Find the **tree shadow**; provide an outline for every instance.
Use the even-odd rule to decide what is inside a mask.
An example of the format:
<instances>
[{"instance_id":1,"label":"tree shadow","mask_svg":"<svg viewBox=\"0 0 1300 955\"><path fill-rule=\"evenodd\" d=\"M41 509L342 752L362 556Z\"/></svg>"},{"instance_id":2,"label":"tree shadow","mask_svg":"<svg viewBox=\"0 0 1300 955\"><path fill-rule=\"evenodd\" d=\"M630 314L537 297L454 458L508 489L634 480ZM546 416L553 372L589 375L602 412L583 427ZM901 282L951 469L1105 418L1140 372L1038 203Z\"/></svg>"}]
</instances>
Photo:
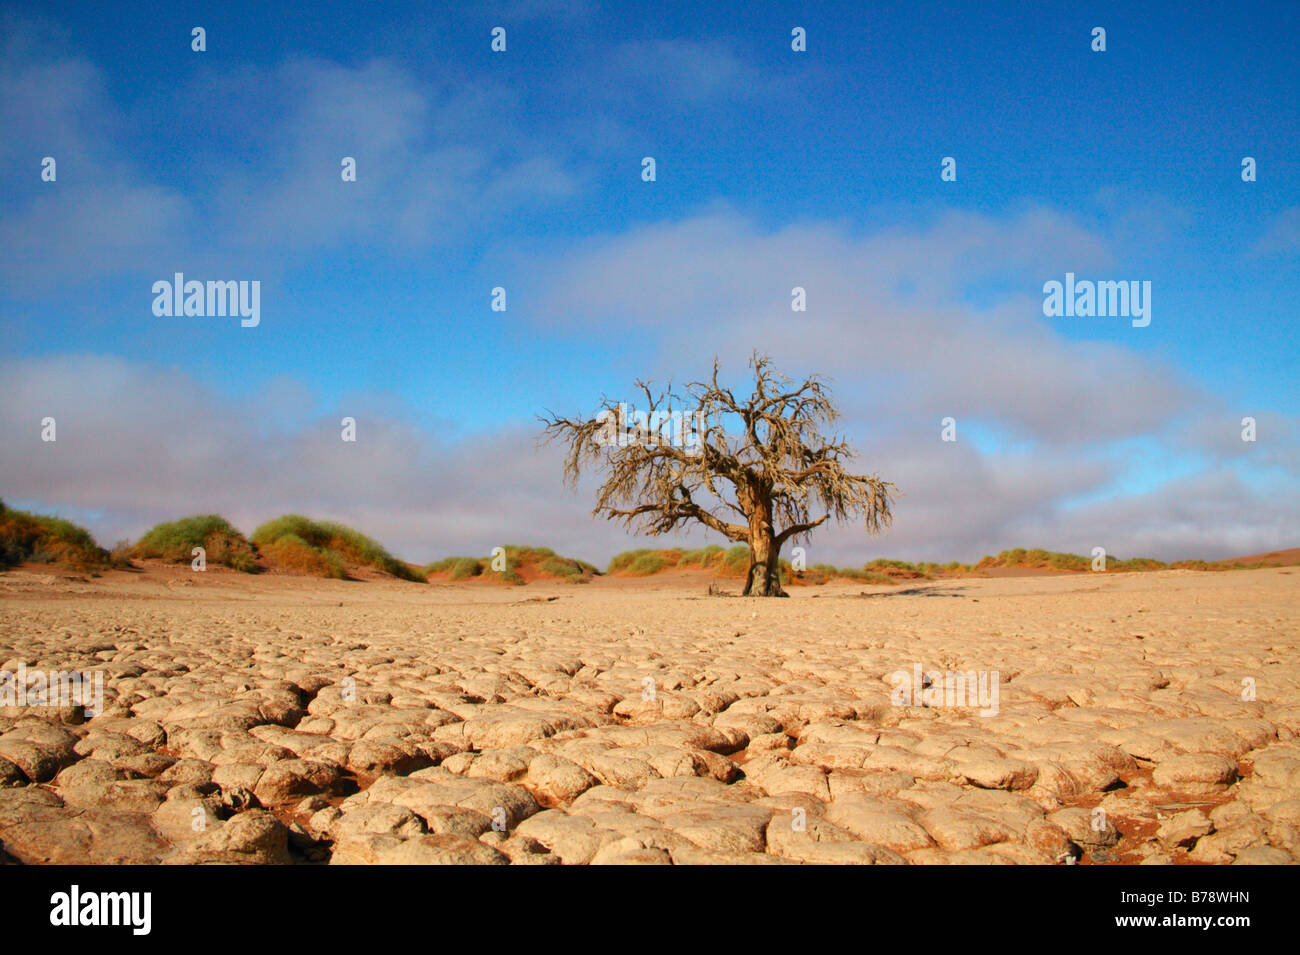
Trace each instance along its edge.
<instances>
[{"instance_id":1,"label":"tree shadow","mask_svg":"<svg viewBox=\"0 0 1300 955\"><path fill-rule=\"evenodd\" d=\"M860 592L857 596L861 598L880 598L904 596L948 597L957 598L965 597L965 587L954 587L942 584L934 586L921 586L875 593Z\"/></svg>"}]
</instances>

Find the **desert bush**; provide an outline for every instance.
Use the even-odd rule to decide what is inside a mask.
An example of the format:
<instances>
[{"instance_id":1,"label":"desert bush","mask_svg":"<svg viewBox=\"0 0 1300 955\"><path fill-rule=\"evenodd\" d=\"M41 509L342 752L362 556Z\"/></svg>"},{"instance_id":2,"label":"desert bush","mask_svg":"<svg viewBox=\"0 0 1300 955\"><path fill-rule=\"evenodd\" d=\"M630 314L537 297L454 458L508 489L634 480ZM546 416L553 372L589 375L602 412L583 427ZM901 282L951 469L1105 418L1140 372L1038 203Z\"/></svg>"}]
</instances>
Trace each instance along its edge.
<instances>
[{"instance_id":1,"label":"desert bush","mask_svg":"<svg viewBox=\"0 0 1300 955\"><path fill-rule=\"evenodd\" d=\"M97 544L89 532L67 520L10 509L0 499L0 566L11 566L29 561L40 563L59 563L82 571L109 566L109 553Z\"/></svg>"},{"instance_id":2,"label":"desert bush","mask_svg":"<svg viewBox=\"0 0 1300 955\"><path fill-rule=\"evenodd\" d=\"M835 575L862 583L873 584L895 585L899 583L898 579L882 573L864 568L838 568Z\"/></svg>"},{"instance_id":3,"label":"desert bush","mask_svg":"<svg viewBox=\"0 0 1300 955\"><path fill-rule=\"evenodd\" d=\"M723 565L721 569L728 573L743 575L747 573L751 557L751 552L748 545L740 544L726 550L723 557Z\"/></svg>"},{"instance_id":4,"label":"desert bush","mask_svg":"<svg viewBox=\"0 0 1300 955\"><path fill-rule=\"evenodd\" d=\"M616 573L620 572L638 576L648 575L679 566L685 554L682 550L674 548L656 550L645 548L641 548L620 553L610 560L606 573Z\"/></svg>"},{"instance_id":5,"label":"desert bush","mask_svg":"<svg viewBox=\"0 0 1300 955\"><path fill-rule=\"evenodd\" d=\"M541 563L539 569L544 573L562 578L574 583L585 583L593 576L599 573L597 569L589 563L576 559L557 556L546 558Z\"/></svg>"},{"instance_id":6,"label":"desert bush","mask_svg":"<svg viewBox=\"0 0 1300 955\"><path fill-rule=\"evenodd\" d=\"M581 578L585 572L579 562L570 559L559 557L546 558L538 567L543 573L572 581Z\"/></svg>"},{"instance_id":7,"label":"desert bush","mask_svg":"<svg viewBox=\"0 0 1300 955\"><path fill-rule=\"evenodd\" d=\"M551 576L566 578L581 576L581 570L575 563L562 558L546 558L539 566L540 571Z\"/></svg>"},{"instance_id":8,"label":"desert bush","mask_svg":"<svg viewBox=\"0 0 1300 955\"><path fill-rule=\"evenodd\" d=\"M648 575L674 568L698 568L729 576L744 575L748 570L750 550L747 545L737 545L725 550L719 545L709 545L698 549L684 550L677 548L656 549L642 548L623 552L612 558L605 573L622 573L641 576Z\"/></svg>"},{"instance_id":9,"label":"desert bush","mask_svg":"<svg viewBox=\"0 0 1300 955\"><path fill-rule=\"evenodd\" d=\"M208 562L223 565L244 572L252 573L261 570L256 561L256 551L252 544L224 518L215 514L194 516L156 525L142 536L131 551L131 556L189 563L192 559L194 547L204 547Z\"/></svg>"},{"instance_id":10,"label":"desert bush","mask_svg":"<svg viewBox=\"0 0 1300 955\"><path fill-rule=\"evenodd\" d=\"M677 563L678 567L695 566L706 568L715 565L724 551L720 545L709 545L704 547L683 552Z\"/></svg>"},{"instance_id":11,"label":"desert bush","mask_svg":"<svg viewBox=\"0 0 1300 955\"><path fill-rule=\"evenodd\" d=\"M503 547L507 559L508 569L523 564L539 564L547 559L559 556L550 547L539 547L528 545L518 545L508 544Z\"/></svg>"},{"instance_id":12,"label":"desert bush","mask_svg":"<svg viewBox=\"0 0 1300 955\"><path fill-rule=\"evenodd\" d=\"M328 576L346 576L345 568L348 564L368 566L404 580L419 581L424 579L416 569L394 557L376 541L347 526L333 522L317 521L298 515L289 514L269 521L256 528L251 541L269 554L271 545L287 540L291 546L280 550L295 561L295 566L308 563L318 567L325 566L331 570ZM310 562L300 551L305 547L317 553L320 561ZM336 568L343 568L341 573L334 573Z\"/></svg>"},{"instance_id":13,"label":"desert bush","mask_svg":"<svg viewBox=\"0 0 1300 955\"><path fill-rule=\"evenodd\" d=\"M1166 569L1166 563L1148 558L1131 558L1122 560L1108 561L1108 569L1129 572L1142 572Z\"/></svg>"},{"instance_id":14,"label":"desert bush","mask_svg":"<svg viewBox=\"0 0 1300 955\"><path fill-rule=\"evenodd\" d=\"M452 580L463 580L475 577L482 577L506 583L521 584L525 582L519 571L524 566L534 566L543 574L572 582L583 582L600 571L588 562L560 556L552 548L535 546L503 545L504 570L492 570L493 562L500 563L500 555L477 558L452 556L431 563L420 569L425 576L444 573Z\"/></svg>"},{"instance_id":15,"label":"desert bush","mask_svg":"<svg viewBox=\"0 0 1300 955\"><path fill-rule=\"evenodd\" d=\"M607 568L606 573L616 573L625 570L638 558L651 553L649 549L643 548L622 552L616 555L611 559Z\"/></svg>"},{"instance_id":16,"label":"desert bush","mask_svg":"<svg viewBox=\"0 0 1300 955\"><path fill-rule=\"evenodd\" d=\"M881 571L890 570L896 570L913 571L917 570L916 566L906 561L891 559L878 558L869 562L865 565L865 569Z\"/></svg>"},{"instance_id":17,"label":"desert bush","mask_svg":"<svg viewBox=\"0 0 1300 955\"><path fill-rule=\"evenodd\" d=\"M343 560L337 553L316 547L296 534L286 533L260 546L263 553L276 565L288 570L313 576L343 579L347 576Z\"/></svg>"},{"instance_id":18,"label":"desert bush","mask_svg":"<svg viewBox=\"0 0 1300 955\"><path fill-rule=\"evenodd\" d=\"M131 559L133 545L129 540L120 539L109 552L109 565L116 569L123 569L132 566Z\"/></svg>"},{"instance_id":19,"label":"desert bush","mask_svg":"<svg viewBox=\"0 0 1300 955\"><path fill-rule=\"evenodd\" d=\"M455 559L450 568L450 579L459 580L481 575L483 571L483 563L475 558L464 557Z\"/></svg>"},{"instance_id":20,"label":"desert bush","mask_svg":"<svg viewBox=\"0 0 1300 955\"><path fill-rule=\"evenodd\" d=\"M456 562L466 558L456 557L453 556L444 558L430 563L421 568L423 575L426 576L437 573L449 573Z\"/></svg>"},{"instance_id":21,"label":"desert bush","mask_svg":"<svg viewBox=\"0 0 1300 955\"><path fill-rule=\"evenodd\" d=\"M667 564L663 557L654 553L647 553L639 556L626 568L625 572L634 575L643 576L655 574L666 568Z\"/></svg>"},{"instance_id":22,"label":"desert bush","mask_svg":"<svg viewBox=\"0 0 1300 955\"><path fill-rule=\"evenodd\" d=\"M929 577L929 573L917 565L903 560L879 558L866 563L863 568L866 573L881 575L896 579L921 579Z\"/></svg>"},{"instance_id":23,"label":"desert bush","mask_svg":"<svg viewBox=\"0 0 1300 955\"><path fill-rule=\"evenodd\" d=\"M1047 557L1047 565L1052 569L1068 571L1086 571L1091 569L1092 559L1075 554L1061 553L1049 553Z\"/></svg>"}]
</instances>

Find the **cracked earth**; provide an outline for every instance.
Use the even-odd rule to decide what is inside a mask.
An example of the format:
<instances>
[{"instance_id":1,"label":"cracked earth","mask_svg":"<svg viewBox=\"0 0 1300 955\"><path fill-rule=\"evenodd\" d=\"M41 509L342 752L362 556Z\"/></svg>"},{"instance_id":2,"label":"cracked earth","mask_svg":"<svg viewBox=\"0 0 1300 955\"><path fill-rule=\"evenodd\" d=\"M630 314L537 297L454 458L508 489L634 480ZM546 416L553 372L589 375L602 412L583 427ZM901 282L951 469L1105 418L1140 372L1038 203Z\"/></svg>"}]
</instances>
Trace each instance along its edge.
<instances>
[{"instance_id":1,"label":"cracked earth","mask_svg":"<svg viewBox=\"0 0 1300 955\"><path fill-rule=\"evenodd\" d=\"M515 587L331 581L166 569L92 579L17 571L0 575L0 671L102 671L103 711L88 718L79 706L0 706L0 860L23 863L571 864L820 863L881 864L1295 863L1300 857L1300 572L1272 570L939 580L899 589L842 585L797 588L788 601L706 596L707 579ZM919 665L926 671L997 671L997 714L971 706L897 705L892 674Z\"/></svg>"}]
</instances>

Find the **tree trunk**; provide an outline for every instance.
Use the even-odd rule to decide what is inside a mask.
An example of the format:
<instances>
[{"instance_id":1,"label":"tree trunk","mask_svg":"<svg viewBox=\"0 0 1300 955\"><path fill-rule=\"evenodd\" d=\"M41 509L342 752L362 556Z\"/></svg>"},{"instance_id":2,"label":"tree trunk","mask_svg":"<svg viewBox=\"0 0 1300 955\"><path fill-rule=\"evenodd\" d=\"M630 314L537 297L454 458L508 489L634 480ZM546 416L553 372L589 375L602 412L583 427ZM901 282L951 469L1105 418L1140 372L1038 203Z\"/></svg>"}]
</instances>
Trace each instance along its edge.
<instances>
[{"instance_id":1,"label":"tree trunk","mask_svg":"<svg viewBox=\"0 0 1300 955\"><path fill-rule=\"evenodd\" d=\"M770 514L770 502L763 499L761 495L755 494L755 506L750 515L750 538L751 560L748 570L744 596L768 597L787 597L780 584L779 547L776 541Z\"/></svg>"},{"instance_id":2,"label":"tree trunk","mask_svg":"<svg viewBox=\"0 0 1300 955\"><path fill-rule=\"evenodd\" d=\"M756 539L751 539L751 562L748 569L747 580L743 595L759 597L784 597L788 596L781 587L779 562L778 557L779 552L773 536L769 535Z\"/></svg>"}]
</instances>

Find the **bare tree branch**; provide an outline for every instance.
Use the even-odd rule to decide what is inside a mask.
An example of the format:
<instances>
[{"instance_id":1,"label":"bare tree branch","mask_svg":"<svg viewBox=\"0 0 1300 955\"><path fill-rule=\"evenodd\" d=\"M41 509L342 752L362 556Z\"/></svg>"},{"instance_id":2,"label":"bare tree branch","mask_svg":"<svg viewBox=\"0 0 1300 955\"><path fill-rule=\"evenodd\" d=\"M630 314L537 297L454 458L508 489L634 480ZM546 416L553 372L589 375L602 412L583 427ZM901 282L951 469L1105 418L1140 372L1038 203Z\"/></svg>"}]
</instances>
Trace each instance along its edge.
<instances>
[{"instance_id":1,"label":"bare tree branch","mask_svg":"<svg viewBox=\"0 0 1300 955\"><path fill-rule=\"evenodd\" d=\"M574 485L589 465L604 475L592 515L623 521L628 528L655 535L672 532L695 521L736 542L748 542L752 561L745 593L780 594L779 550L789 539L800 539L830 519L841 523L859 514L868 533L878 533L891 523L893 485L874 476L848 473L844 465L855 453L844 441L823 434L840 417L822 378L813 375L797 386L772 368L769 358L755 354L751 360L755 388L743 403L719 382L720 364L715 360L709 381L688 383L683 396L669 388L656 395L646 381L635 382L646 407L633 410L603 397L595 418L582 421L549 413L540 419L544 424L543 443L559 439L566 447L564 474L566 482ZM743 517L745 524L730 523L717 515L722 508ZM728 419L738 423L740 431L730 436L723 428Z\"/></svg>"}]
</instances>

